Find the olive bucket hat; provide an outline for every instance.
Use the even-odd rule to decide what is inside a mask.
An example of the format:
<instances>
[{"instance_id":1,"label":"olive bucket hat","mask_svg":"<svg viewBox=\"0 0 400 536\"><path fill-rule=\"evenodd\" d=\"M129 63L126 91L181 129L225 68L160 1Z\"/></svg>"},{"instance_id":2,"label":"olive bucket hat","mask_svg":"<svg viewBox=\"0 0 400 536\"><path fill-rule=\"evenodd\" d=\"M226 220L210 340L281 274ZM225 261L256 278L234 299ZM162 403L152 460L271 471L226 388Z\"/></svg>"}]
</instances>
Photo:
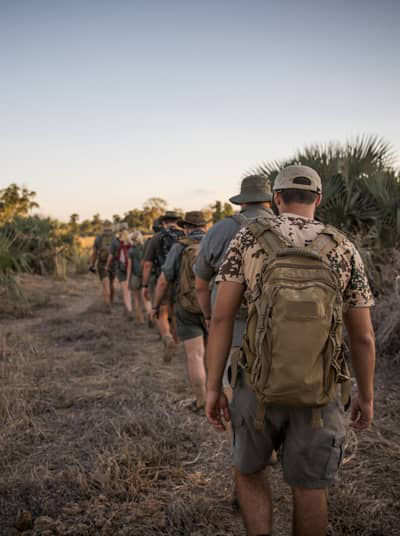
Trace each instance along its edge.
<instances>
[{"instance_id":1,"label":"olive bucket hat","mask_svg":"<svg viewBox=\"0 0 400 536\"><path fill-rule=\"evenodd\" d=\"M248 203L258 203L271 201L272 198L271 187L268 179L260 175L251 175L246 177L242 180L240 194L234 196L229 199L230 202L238 205Z\"/></svg>"},{"instance_id":2,"label":"olive bucket hat","mask_svg":"<svg viewBox=\"0 0 400 536\"><path fill-rule=\"evenodd\" d=\"M322 193L322 184L320 176L315 170L308 166L300 165L291 165L284 168L278 173L273 186L273 191L278 191L288 189L298 189L310 191L320 194Z\"/></svg>"},{"instance_id":3,"label":"olive bucket hat","mask_svg":"<svg viewBox=\"0 0 400 536\"><path fill-rule=\"evenodd\" d=\"M160 223L161 222L168 221L175 221L179 219L180 217L180 215L175 211L168 211L163 215L159 218Z\"/></svg>"},{"instance_id":4,"label":"olive bucket hat","mask_svg":"<svg viewBox=\"0 0 400 536\"><path fill-rule=\"evenodd\" d=\"M199 211L186 212L184 218L178 221L178 223L181 227L185 225L190 225L198 227L206 226L209 222L205 219L203 212Z\"/></svg>"}]
</instances>

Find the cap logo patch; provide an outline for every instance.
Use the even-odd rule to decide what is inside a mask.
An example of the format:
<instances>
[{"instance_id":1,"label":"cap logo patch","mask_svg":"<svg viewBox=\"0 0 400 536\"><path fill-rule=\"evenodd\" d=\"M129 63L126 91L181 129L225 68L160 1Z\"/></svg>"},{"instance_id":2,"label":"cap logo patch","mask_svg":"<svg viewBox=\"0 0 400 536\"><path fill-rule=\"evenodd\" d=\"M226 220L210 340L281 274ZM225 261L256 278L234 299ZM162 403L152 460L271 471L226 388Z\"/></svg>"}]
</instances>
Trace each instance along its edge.
<instances>
[{"instance_id":1,"label":"cap logo patch","mask_svg":"<svg viewBox=\"0 0 400 536\"><path fill-rule=\"evenodd\" d=\"M295 177L292 182L295 184L311 186L312 182L309 178L300 176L301 177Z\"/></svg>"}]
</instances>

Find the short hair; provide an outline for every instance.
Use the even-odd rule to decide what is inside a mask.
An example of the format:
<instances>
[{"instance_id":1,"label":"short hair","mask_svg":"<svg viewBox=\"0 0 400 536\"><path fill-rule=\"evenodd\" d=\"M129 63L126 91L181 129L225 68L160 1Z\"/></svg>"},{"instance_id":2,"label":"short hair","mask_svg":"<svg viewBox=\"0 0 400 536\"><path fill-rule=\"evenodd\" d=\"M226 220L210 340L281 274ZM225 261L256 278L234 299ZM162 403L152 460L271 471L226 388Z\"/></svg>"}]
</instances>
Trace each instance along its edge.
<instances>
[{"instance_id":1,"label":"short hair","mask_svg":"<svg viewBox=\"0 0 400 536\"><path fill-rule=\"evenodd\" d=\"M142 233L138 230L137 230L133 232L131 236L131 241L136 244L143 245L144 241L144 239Z\"/></svg>"},{"instance_id":2,"label":"short hair","mask_svg":"<svg viewBox=\"0 0 400 536\"><path fill-rule=\"evenodd\" d=\"M280 193L285 204L297 203L301 204L310 205L314 203L317 198L319 194L315 192L307 190L297 189L286 189L282 190L278 190L277 193Z\"/></svg>"}]
</instances>

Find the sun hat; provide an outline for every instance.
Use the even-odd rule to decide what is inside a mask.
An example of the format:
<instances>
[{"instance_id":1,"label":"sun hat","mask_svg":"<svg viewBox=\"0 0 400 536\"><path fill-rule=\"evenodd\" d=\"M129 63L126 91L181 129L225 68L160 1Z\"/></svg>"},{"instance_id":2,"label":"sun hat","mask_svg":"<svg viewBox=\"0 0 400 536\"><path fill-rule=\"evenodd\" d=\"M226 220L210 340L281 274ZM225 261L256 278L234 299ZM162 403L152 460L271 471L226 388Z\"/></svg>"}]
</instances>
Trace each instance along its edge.
<instances>
[{"instance_id":1,"label":"sun hat","mask_svg":"<svg viewBox=\"0 0 400 536\"><path fill-rule=\"evenodd\" d=\"M178 223L181 227L185 225L190 225L198 227L204 226L208 224L209 223L205 218L204 213L200 211L192 211L185 213L185 214L184 218L179 220Z\"/></svg>"},{"instance_id":2,"label":"sun hat","mask_svg":"<svg viewBox=\"0 0 400 536\"><path fill-rule=\"evenodd\" d=\"M159 221L162 222L163 222L167 220L171 220L173 221L178 220L180 219L180 215L175 211L167 211L164 215L160 216Z\"/></svg>"},{"instance_id":3,"label":"sun hat","mask_svg":"<svg viewBox=\"0 0 400 536\"><path fill-rule=\"evenodd\" d=\"M271 187L269 181L266 177L259 175L251 175L246 177L242 180L240 194L234 196L229 199L230 202L234 204L257 203L272 201Z\"/></svg>"}]
</instances>

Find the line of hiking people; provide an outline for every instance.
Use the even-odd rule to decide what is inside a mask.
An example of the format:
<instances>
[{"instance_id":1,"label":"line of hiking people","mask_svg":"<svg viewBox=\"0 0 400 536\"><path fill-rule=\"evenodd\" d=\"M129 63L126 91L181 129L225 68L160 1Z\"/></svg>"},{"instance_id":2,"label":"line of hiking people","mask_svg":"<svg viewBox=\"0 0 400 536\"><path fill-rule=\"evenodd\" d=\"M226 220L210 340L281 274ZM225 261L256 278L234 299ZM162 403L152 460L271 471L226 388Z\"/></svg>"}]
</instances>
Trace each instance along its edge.
<instances>
[{"instance_id":1,"label":"line of hiking people","mask_svg":"<svg viewBox=\"0 0 400 536\"><path fill-rule=\"evenodd\" d=\"M208 420L218 430L231 429L232 454L235 476L235 490L247 532L251 536L272 535L272 501L265 470L278 451L285 480L293 490L293 535L298 536L323 536L328 530L327 488L334 482L343 458L346 432L345 410L351 406L351 425L357 430L369 428L373 417L375 349L370 309L374 302L361 257L353 244L341 231L314 218L322 197L322 182L317 172L308 166L294 165L281 169L272 186L263 176L251 175L243 179L239 194L230 198L230 202L240 207L240 211L210 227L201 211L187 212L184 218L169 211L156 223L154 236L144 244L142 235L136 230L130 237L126 227L114 234L109 227L95 241L91 264L92 271L96 263L107 308L112 306L114 277L120 281L127 315L132 318L131 289L133 293L136 323L143 323L142 302L150 325L155 324L162 338L164 363L170 362L176 351L178 340L183 341L189 378L195 399L189 407L196 412L205 411ZM353 394L343 337L346 326L351 362L357 388Z\"/></svg>"}]
</instances>

